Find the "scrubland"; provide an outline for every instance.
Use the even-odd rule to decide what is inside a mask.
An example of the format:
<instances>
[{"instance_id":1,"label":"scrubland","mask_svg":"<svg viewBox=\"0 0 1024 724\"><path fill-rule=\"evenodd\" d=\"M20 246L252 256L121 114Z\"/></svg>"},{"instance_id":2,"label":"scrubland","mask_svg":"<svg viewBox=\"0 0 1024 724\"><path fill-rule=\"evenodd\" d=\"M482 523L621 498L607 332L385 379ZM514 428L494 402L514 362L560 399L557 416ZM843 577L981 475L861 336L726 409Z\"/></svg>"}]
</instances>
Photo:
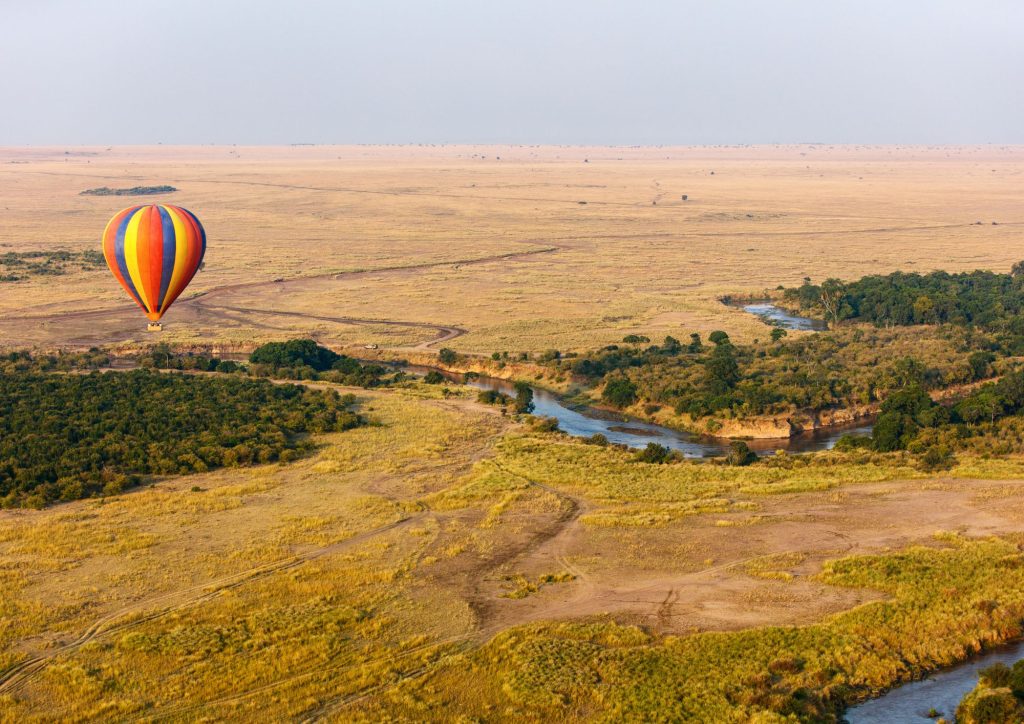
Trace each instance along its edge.
<instances>
[{"instance_id":1,"label":"scrubland","mask_svg":"<svg viewBox=\"0 0 1024 724\"><path fill-rule=\"evenodd\" d=\"M1019 424L994 422L992 437L958 450L949 470L927 473L910 453L840 452L778 457L743 468L710 463L647 464L627 452L545 432L479 402L469 389L412 383L371 391L313 383L355 395L366 426L313 436L308 453L291 462L159 478L122 495L0 513L0 721L387 720L652 720L777 721L788 716L829 720L843 705L1022 634L1024 517ZM167 316L161 342L237 352L262 341L310 336L337 349L379 344L382 353L425 357L442 344L467 354L554 350L588 352L636 333L658 340L723 329L740 344L767 337L768 327L718 298L891 270L1006 270L1020 258L1022 149L813 146L752 148L406 147L0 149L1 251L92 250L107 218L132 199L78 195L88 188L173 185L174 193L144 197L190 207L205 222L210 242L205 268ZM153 339L106 271L70 265L60 273L0 283L0 336L5 347L138 346Z\"/></svg>"},{"instance_id":2,"label":"scrubland","mask_svg":"<svg viewBox=\"0 0 1024 724\"><path fill-rule=\"evenodd\" d=\"M3 613L0 712L3 719L247 720L255 716L339 719L429 718L440 709L486 718L730 717L737 720L803 706L820 712L1018 634L1024 584L1016 579L1024 511L1018 493L1021 461L962 457L960 466L938 481L891 456L872 461L834 454L741 469L709 464L637 464L626 451L591 446L556 433L538 433L470 400L469 392L445 396L437 386L413 384L405 388L359 393L361 409L376 425L317 437L318 450L297 462L169 478L117 497L0 514Z\"/></svg>"}]
</instances>

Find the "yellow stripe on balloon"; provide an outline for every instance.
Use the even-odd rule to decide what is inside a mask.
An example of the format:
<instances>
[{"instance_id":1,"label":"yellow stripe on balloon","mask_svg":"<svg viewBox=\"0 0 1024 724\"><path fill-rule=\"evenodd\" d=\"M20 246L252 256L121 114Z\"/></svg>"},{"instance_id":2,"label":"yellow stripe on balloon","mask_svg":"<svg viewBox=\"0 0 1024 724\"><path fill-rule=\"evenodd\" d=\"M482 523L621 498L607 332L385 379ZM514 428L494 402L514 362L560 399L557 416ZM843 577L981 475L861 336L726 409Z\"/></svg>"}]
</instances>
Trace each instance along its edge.
<instances>
[{"instance_id":1,"label":"yellow stripe on balloon","mask_svg":"<svg viewBox=\"0 0 1024 724\"><path fill-rule=\"evenodd\" d=\"M186 274L185 268L188 257L188 243L189 239L186 224L177 211L165 206L163 208L171 218L175 234L175 260L171 278L164 299L169 300L174 299L184 283Z\"/></svg>"},{"instance_id":2,"label":"yellow stripe on balloon","mask_svg":"<svg viewBox=\"0 0 1024 724\"><path fill-rule=\"evenodd\" d=\"M142 208L131 217L126 229L124 239L124 258L133 284L148 312L155 311L147 297L139 268L138 257L138 231L143 213Z\"/></svg>"}]
</instances>

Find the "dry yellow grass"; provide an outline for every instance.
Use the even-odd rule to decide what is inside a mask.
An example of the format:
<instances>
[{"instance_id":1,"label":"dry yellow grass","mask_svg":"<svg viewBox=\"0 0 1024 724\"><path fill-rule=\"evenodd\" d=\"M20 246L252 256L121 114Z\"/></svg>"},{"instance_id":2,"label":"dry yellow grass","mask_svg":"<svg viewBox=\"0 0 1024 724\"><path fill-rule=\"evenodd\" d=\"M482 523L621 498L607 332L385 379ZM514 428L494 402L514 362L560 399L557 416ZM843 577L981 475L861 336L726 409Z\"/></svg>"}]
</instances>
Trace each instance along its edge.
<instances>
[{"instance_id":1,"label":"dry yellow grass","mask_svg":"<svg viewBox=\"0 0 1024 724\"><path fill-rule=\"evenodd\" d=\"M201 716L244 722L254 717L346 719L352 705L406 678L451 664L497 634L521 624L603 614L665 633L684 634L698 629L729 630L769 623L806 623L878 596L869 590L828 587L809 578L827 558L930 540L936 530L960 529L973 535L1024 530L1024 510L1017 499L991 493L1016 482L899 480L907 472L839 463L790 471L698 465L655 466L630 463L628 454L525 430L466 398L439 399L436 388L425 386L361 394L363 409L380 424L326 437L316 454L295 463L174 478L112 499L71 503L44 510L0 512L0 670L19 665L12 676L0 676L0 721L109 718L191 720ZM1020 461L967 461L953 473L992 478L1020 475Z\"/></svg>"},{"instance_id":2,"label":"dry yellow grass","mask_svg":"<svg viewBox=\"0 0 1024 724\"><path fill-rule=\"evenodd\" d=\"M325 438L318 453L297 463L171 479L114 499L0 514L0 668L24 666L0 685L0 722L45 719L345 718L428 710L439 691L415 689L420 674L447 669L462 677L463 654L508 628L513 638L532 635L519 625L603 615L687 640L689 632L806 623L879 596L870 590L832 587L810 578L826 559L929 541L937 529L982 536L1024 530L1019 484L1023 461L963 457L948 479L929 480L915 469L841 463L785 469L637 465L621 453L526 431L464 397L443 400L435 387L358 394L376 425ZM468 351L591 348L635 331L653 337L724 328L740 340L765 334L761 323L717 303L717 296L834 275L848 278L896 269L1004 269L1019 258L1024 216L1019 197L1024 148L846 148L818 147L711 149L483 148L196 148L0 149L0 194L5 208L0 250L92 247L108 216L132 199L77 196L85 187L169 183L182 190L164 199L195 209L212 238L207 268L193 283L198 302L179 304L168 316L167 341L226 345L309 333L334 346L374 343L404 348L429 342L442 326L464 329L449 345ZM0 338L4 345L66 345L147 340L141 320L105 271L0 284ZM652 639L636 631L623 643L642 647ZM82 308L99 313L74 319L63 315ZM254 278L264 286L224 289Z\"/></svg>"},{"instance_id":3,"label":"dry yellow grass","mask_svg":"<svg viewBox=\"0 0 1024 724\"><path fill-rule=\"evenodd\" d=\"M474 352L588 348L636 331L653 337L724 328L741 339L765 333L759 322L717 303L717 296L796 283L804 276L853 278L867 273L906 270L1005 268L1018 259L1024 214L1018 191L1024 168L1024 149L1017 147L789 147L618 149L614 148L404 147L0 149L0 195L5 200L0 249L93 248L108 216L136 199L78 196L85 187L169 183L181 190L163 199L190 207L204 219L211 240L207 266L189 290L196 294L247 281L369 270L376 272L218 292L197 308L181 303L167 317L166 340L235 342L310 332L331 343L406 346L434 338L435 330L391 325L368 325L231 310L258 309L335 317L427 323L467 329L451 346ZM105 271L0 285L0 333L7 344L65 344L145 338L138 318ZM79 321L10 319L118 306L124 311ZM449 264L532 251L539 253L478 263Z\"/></svg>"}]
</instances>

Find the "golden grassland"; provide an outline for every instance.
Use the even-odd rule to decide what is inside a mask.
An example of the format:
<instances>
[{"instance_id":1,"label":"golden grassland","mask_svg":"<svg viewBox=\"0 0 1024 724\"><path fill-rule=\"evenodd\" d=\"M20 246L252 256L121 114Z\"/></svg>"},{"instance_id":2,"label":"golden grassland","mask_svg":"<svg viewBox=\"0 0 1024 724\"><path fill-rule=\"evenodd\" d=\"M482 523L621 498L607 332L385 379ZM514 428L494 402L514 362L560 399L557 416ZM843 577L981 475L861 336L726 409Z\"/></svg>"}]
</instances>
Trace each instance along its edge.
<instances>
[{"instance_id":1,"label":"golden grassland","mask_svg":"<svg viewBox=\"0 0 1024 724\"><path fill-rule=\"evenodd\" d=\"M446 399L435 386L360 393L362 409L378 424L322 438L316 454L294 463L173 478L119 497L0 514L0 669L21 666L0 684L0 720L249 720L253 717L355 720L440 718L439 712L486 719L609 718L661 715L742 719L784 703L796 688L873 690L1017 633L1024 591L1015 560L1024 513L1018 493L1024 460L967 458L941 479L926 476L898 458L799 457L743 469L695 463L662 466L634 463L624 451L589 446L561 435L535 432L471 401L468 390ZM765 688L763 701L735 692ZM747 681L768 671L770 678L751 688Z\"/></svg>"},{"instance_id":2,"label":"golden grassland","mask_svg":"<svg viewBox=\"0 0 1024 724\"><path fill-rule=\"evenodd\" d=\"M909 456L861 453L781 456L744 469L706 463L640 464L626 452L531 429L475 402L467 389L446 397L437 386L414 384L396 390L356 391L374 425L320 438L317 452L297 462L166 479L122 496L0 514L0 673L0 720L425 720L679 719L751 721L820 713L1021 633L1024 457L963 452L949 472L925 474ZM816 278L905 270L1007 268L1021 257L1023 149L1016 147L836 147L816 146L726 148L380 147L0 148L0 251L94 248L107 218L133 199L77 195L87 187L173 184L180 192L138 200L189 206L204 220L211 240L206 268L167 317L163 341L241 349L255 341L310 335L333 347L378 344L391 354L430 355L433 339L465 352L590 349L636 332L654 338L723 329L740 342L766 334L762 323L716 299ZM105 270L0 283L0 338L4 347L133 344L154 340Z\"/></svg>"},{"instance_id":3,"label":"golden grassland","mask_svg":"<svg viewBox=\"0 0 1024 724\"><path fill-rule=\"evenodd\" d=\"M867 273L906 270L1005 268L1018 259L1024 212L1018 193L1024 160L1020 147L845 147L805 146L732 148L328 147L262 148L220 147L0 148L0 195L4 206L0 250L94 248L108 216L135 199L77 195L87 187L169 183L180 191L138 201L179 203L196 211L208 228L210 247L206 265L186 295L220 290L191 304L184 298L167 317L166 340L244 342L309 332L333 344L405 347L434 338L436 330L373 322L412 322L466 329L450 346L473 352L592 348L634 332L654 337L724 328L740 341L765 334L763 324L716 301L724 293L754 293L809 276L855 278ZM6 344L65 345L143 339L139 317L104 270L0 284L0 331ZM77 321L59 315L80 309L113 310ZM224 289L255 280L263 286Z\"/></svg>"}]
</instances>

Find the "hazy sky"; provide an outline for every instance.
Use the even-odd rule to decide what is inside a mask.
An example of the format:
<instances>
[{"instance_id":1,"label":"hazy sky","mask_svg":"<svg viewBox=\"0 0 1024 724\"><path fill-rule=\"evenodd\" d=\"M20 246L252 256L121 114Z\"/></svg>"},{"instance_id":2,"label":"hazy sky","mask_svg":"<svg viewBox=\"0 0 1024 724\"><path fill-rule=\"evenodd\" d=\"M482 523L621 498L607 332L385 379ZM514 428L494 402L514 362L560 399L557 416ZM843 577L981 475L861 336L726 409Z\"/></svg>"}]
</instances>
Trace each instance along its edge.
<instances>
[{"instance_id":1,"label":"hazy sky","mask_svg":"<svg viewBox=\"0 0 1024 724\"><path fill-rule=\"evenodd\" d=\"M408 143L722 144L787 142L932 143L1024 143L1024 1L1008 0L459 0L0 0L0 144L267 143Z\"/></svg>"}]
</instances>

